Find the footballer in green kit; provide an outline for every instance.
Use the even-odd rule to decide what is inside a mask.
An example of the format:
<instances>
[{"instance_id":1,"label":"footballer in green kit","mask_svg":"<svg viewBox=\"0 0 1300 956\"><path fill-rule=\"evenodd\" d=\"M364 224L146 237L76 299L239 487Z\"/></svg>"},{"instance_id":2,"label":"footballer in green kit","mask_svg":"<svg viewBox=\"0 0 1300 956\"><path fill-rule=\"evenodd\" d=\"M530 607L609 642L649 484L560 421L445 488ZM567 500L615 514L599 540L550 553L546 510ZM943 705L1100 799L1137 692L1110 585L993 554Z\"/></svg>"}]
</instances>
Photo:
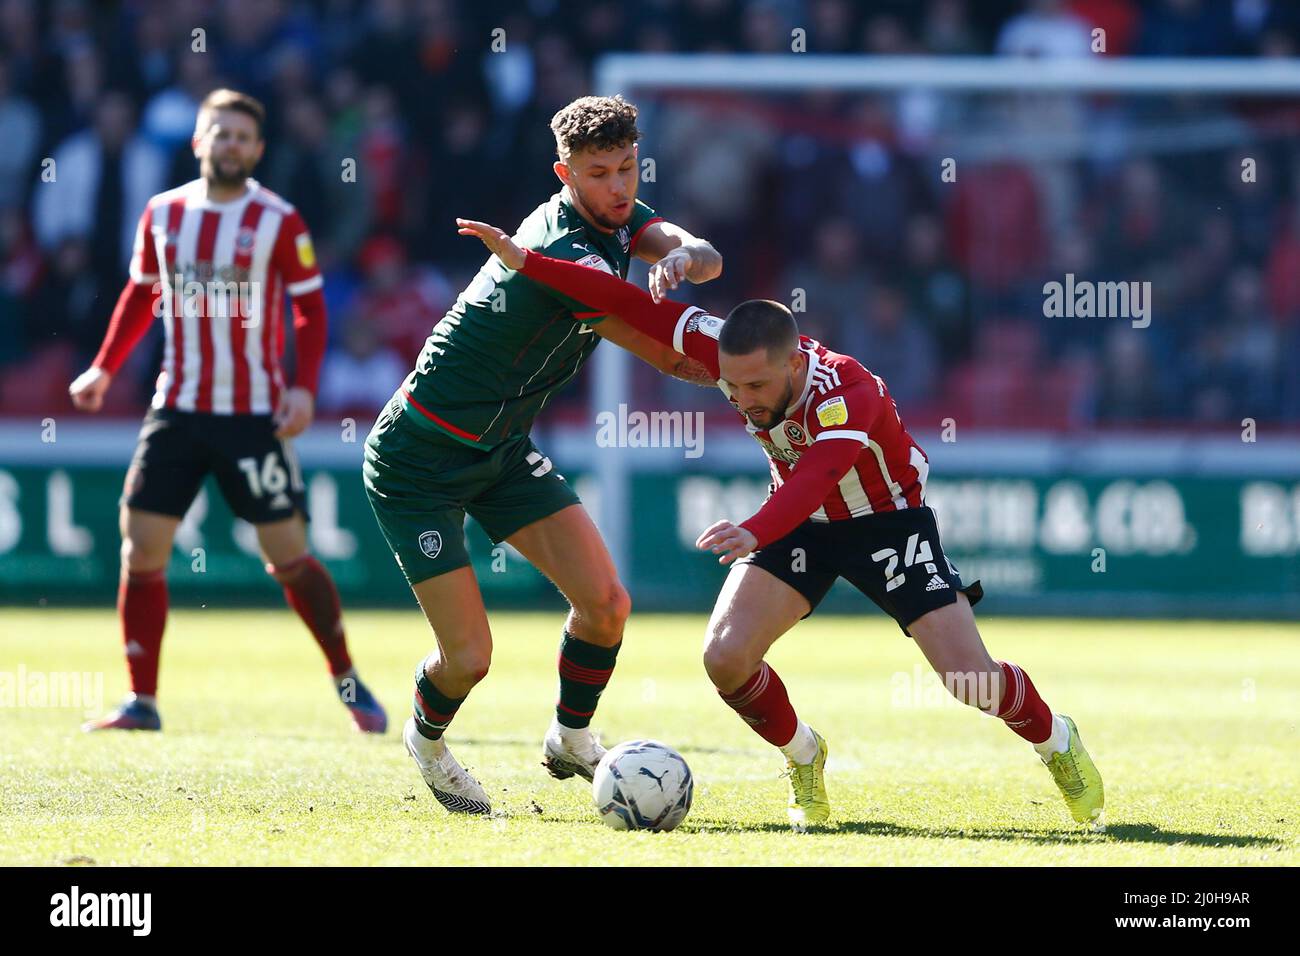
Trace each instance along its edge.
<instances>
[{"instance_id":1,"label":"footballer in green kit","mask_svg":"<svg viewBox=\"0 0 1300 956\"><path fill-rule=\"evenodd\" d=\"M507 268L493 255L429 336L414 368L382 411L366 441L363 474L368 497L381 529L433 630L437 645L416 670L413 715L405 725L404 742L436 799L452 812L489 813L491 804L483 787L455 761L442 736L467 695L488 671L493 646L487 616L462 532L466 513L478 521L495 543L508 542L559 587L571 605L559 651L559 700L543 744L543 764L555 778L590 777L604 752L590 731L590 721L614 667L631 604L605 545L573 490L529 437L532 423L553 395L578 373L602 337L626 348L660 370L700 384L714 384L706 368L623 323ZM519 245L625 278L633 256L651 262L650 291L657 299L684 280L703 283L721 274L722 259L709 244L661 218L636 198L639 174L635 107L620 97L582 97L559 111L552 120L559 158L553 167L564 187L523 221L514 238Z\"/></svg>"}]
</instances>

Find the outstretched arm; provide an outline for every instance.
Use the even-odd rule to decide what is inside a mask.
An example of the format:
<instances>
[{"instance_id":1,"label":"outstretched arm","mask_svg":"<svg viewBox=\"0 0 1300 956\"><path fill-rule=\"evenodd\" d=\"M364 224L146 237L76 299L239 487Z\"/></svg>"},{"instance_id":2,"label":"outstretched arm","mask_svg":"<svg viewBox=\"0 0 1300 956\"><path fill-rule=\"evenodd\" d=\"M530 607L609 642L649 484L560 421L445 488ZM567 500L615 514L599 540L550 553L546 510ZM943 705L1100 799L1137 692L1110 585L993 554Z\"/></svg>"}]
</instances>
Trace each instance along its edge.
<instances>
[{"instance_id":1,"label":"outstretched arm","mask_svg":"<svg viewBox=\"0 0 1300 956\"><path fill-rule=\"evenodd\" d=\"M509 268L612 316L617 316L630 328L699 363L686 369L670 370L654 359L646 358L655 367L690 381L701 381L701 367L711 385L719 378L716 340L708 336L678 334L684 315L694 307L667 299L656 303L650 295L612 274L522 249L501 229L482 222L458 219L459 234L478 237ZM611 326L612 335L606 336L616 341L617 331Z\"/></svg>"},{"instance_id":2,"label":"outstretched arm","mask_svg":"<svg viewBox=\"0 0 1300 956\"><path fill-rule=\"evenodd\" d=\"M719 563L727 565L788 535L819 508L839 481L854 464L863 447L861 442L844 437L815 442L803 453L788 479L774 492L754 515L737 525L725 520L717 522L702 533L696 543L697 548L719 554Z\"/></svg>"}]
</instances>

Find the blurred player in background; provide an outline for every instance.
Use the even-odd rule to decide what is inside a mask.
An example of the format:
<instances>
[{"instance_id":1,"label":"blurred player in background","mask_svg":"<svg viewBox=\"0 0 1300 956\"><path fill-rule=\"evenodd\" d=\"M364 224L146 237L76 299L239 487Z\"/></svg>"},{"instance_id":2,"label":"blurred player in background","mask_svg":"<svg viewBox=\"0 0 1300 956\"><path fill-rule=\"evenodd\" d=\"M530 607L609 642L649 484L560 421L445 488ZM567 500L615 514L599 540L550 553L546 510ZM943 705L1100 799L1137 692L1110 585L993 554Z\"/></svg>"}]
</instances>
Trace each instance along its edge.
<instances>
[{"instance_id":1,"label":"blurred player in background","mask_svg":"<svg viewBox=\"0 0 1300 956\"><path fill-rule=\"evenodd\" d=\"M96 413L115 374L160 312L166 331L163 365L127 476L121 505L122 567L118 606L133 694L115 712L85 725L85 729L162 729L156 698L160 651L169 603L165 574L177 528L210 473L234 513L254 526L267 569L323 650L338 692L359 731L381 733L387 728L384 710L358 678L348 652L337 591L329 573L307 549L305 493L298 461L289 440L310 425L327 328L321 276L306 225L291 205L250 178L264 151L264 109L257 100L232 90L216 90L199 108L192 144L202 178L152 197L139 222L128 282L116 305L102 347L91 366L69 388L76 408ZM286 387L279 360L283 347L283 297L292 298L297 356L295 381Z\"/></svg>"},{"instance_id":2,"label":"blurred player in background","mask_svg":"<svg viewBox=\"0 0 1300 956\"><path fill-rule=\"evenodd\" d=\"M977 629L971 606L984 594L978 580L967 587L941 548L935 515L923 499L930 463L905 428L883 380L853 359L800 335L788 308L769 299L742 302L725 319L667 299L657 302L635 287L595 270L520 249L503 231L484 223L458 219L461 234L478 236L508 267L612 314L705 366L769 458L773 489L759 512L737 525L724 519L702 532L696 544L732 567L709 621L704 664L721 697L752 729L786 755L791 787L789 818L796 830L827 822L831 810L824 782L827 742L796 715L780 677L763 659L774 642L814 609L841 576L897 621L958 699L999 718L1032 746L1053 776L1076 822L1100 824L1104 786L1071 718L1052 713L1020 666L991 659Z\"/></svg>"},{"instance_id":3,"label":"blurred player in background","mask_svg":"<svg viewBox=\"0 0 1300 956\"><path fill-rule=\"evenodd\" d=\"M619 321L510 270L492 256L431 333L412 372L380 414L365 446L364 481L377 520L433 631L438 646L416 669L413 717L406 723L405 742L434 798L452 812L488 813L491 804L482 786L456 762L442 736L473 687L486 676L493 648L488 618L464 540L465 515L473 516L495 543L507 541L557 586L571 605L559 651L559 698L543 743L543 765L559 780L579 775L589 781L604 751L589 730L593 713L614 668L631 605L611 557L575 492L529 438L533 420L552 396L577 374L603 336L672 375L711 381L702 367ZM649 281L657 296L685 279L701 283L721 274L722 259L708 243L661 219L636 198L638 186L636 107L617 97L581 97L558 112L551 122L559 157L553 168L563 188L525 218L517 233L520 244L624 278L633 255L654 264Z\"/></svg>"}]
</instances>

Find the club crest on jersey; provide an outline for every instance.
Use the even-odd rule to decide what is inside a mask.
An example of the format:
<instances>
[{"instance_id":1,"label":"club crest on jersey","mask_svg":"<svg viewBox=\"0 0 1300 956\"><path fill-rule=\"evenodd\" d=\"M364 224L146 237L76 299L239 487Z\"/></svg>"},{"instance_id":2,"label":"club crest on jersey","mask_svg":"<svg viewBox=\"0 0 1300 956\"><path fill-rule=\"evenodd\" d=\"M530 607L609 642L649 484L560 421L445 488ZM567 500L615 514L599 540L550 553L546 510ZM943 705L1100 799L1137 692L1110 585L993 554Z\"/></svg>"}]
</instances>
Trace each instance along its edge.
<instances>
[{"instance_id":1,"label":"club crest on jersey","mask_svg":"<svg viewBox=\"0 0 1300 956\"><path fill-rule=\"evenodd\" d=\"M825 427L844 424L848 419L848 411L844 397L836 396L823 402L816 407L816 415L820 424Z\"/></svg>"},{"instance_id":2,"label":"club crest on jersey","mask_svg":"<svg viewBox=\"0 0 1300 956\"><path fill-rule=\"evenodd\" d=\"M617 231L617 237L624 253L628 252L630 245L630 235L628 227L624 226Z\"/></svg>"},{"instance_id":3,"label":"club crest on jersey","mask_svg":"<svg viewBox=\"0 0 1300 956\"><path fill-rule=\"evenodd\" d=\"M245 251L253 247L255 240L255 231L250 227L245 226L240 229L236 238L236 247L242 251Z\"/></svg>"},{"instance_id":4,"label":"club crest on jersey","mask_svg":"<svg viewBox=\"0 0 1300 956\"><path fill-rule=\"evenodd\" d=\"M419 545L423 553L430 558L436 558L440 552L442 547L442 540L439 532L435 531L425 531L420 536L418 540Z\"/></svg>"},{"instance_id":5,"label":"club crest on jersey","mask_svg":"<svg viewBox=\"0 0 1300 956\"><path fill-rule=\"evenodd\" d=\"M787 439L793 444L805 444L807 436L801 426L796 423L788 420L784 425L784 429Z\"/></svg>"},{"instance_id":6,"label":"club crest on jersey","mask_svg":"<svg viewBox=\"0 0 1300 956\"><path fill-rule=\"evenodd\" d=\"M800 453L793 449L780 448L767 438L755 435L756 439L764 449L767 455L771 458L793 466L799 461Z\"/></svg>"}]
</instances>

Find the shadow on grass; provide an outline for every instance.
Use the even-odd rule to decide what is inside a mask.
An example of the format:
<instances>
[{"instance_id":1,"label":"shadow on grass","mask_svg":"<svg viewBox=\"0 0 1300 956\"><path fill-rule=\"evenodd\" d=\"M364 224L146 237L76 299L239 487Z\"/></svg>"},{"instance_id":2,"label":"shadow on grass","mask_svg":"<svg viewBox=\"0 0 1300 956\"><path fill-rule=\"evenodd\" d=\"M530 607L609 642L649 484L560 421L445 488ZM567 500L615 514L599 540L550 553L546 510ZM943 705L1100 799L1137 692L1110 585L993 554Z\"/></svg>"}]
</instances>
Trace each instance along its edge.
<instances>
[{"instance_id":1,"label":"shadow on grass","mask_svg":"<svg viewBox=\"0 0 1300 956\"><path fill-rule=\"evenodd\" d=\"M847 834L928 839L984 840L1049 844L1142 843L1150 844L1237 847L1270 847L1282 845L1283 841L1271 836L1242 835L1165 830L1154 824L1138 823L1114 824L1098 834L1082 828L1041 829L964 827L960 828L913 827L880 821L843 821L825 828L812 830L803 837L836 836ZM696 820L685 822L681 829L704 833L790 832L788 824L772 822L749 824L738 824Z\"/></svg>"},{"instance_id":2,"label":"shadow on grass","mask_svg":"<svg viewBox=\"0 0 1300 956\"><path fill-rule=\"evenodd\" d=\"M454 736L448 739L455 746L466 745L471 746L540 748L541 738L526 740L507 738L477 737L459 738ZM681 746L676 748L685 756L697 754L737 756L748 758L770 757L770 752L756 749L687 746ZM622 742L598 733L602 746L611 747ZM630 736L627 740L638 739Z\"/></svg>"}]
</instances>

